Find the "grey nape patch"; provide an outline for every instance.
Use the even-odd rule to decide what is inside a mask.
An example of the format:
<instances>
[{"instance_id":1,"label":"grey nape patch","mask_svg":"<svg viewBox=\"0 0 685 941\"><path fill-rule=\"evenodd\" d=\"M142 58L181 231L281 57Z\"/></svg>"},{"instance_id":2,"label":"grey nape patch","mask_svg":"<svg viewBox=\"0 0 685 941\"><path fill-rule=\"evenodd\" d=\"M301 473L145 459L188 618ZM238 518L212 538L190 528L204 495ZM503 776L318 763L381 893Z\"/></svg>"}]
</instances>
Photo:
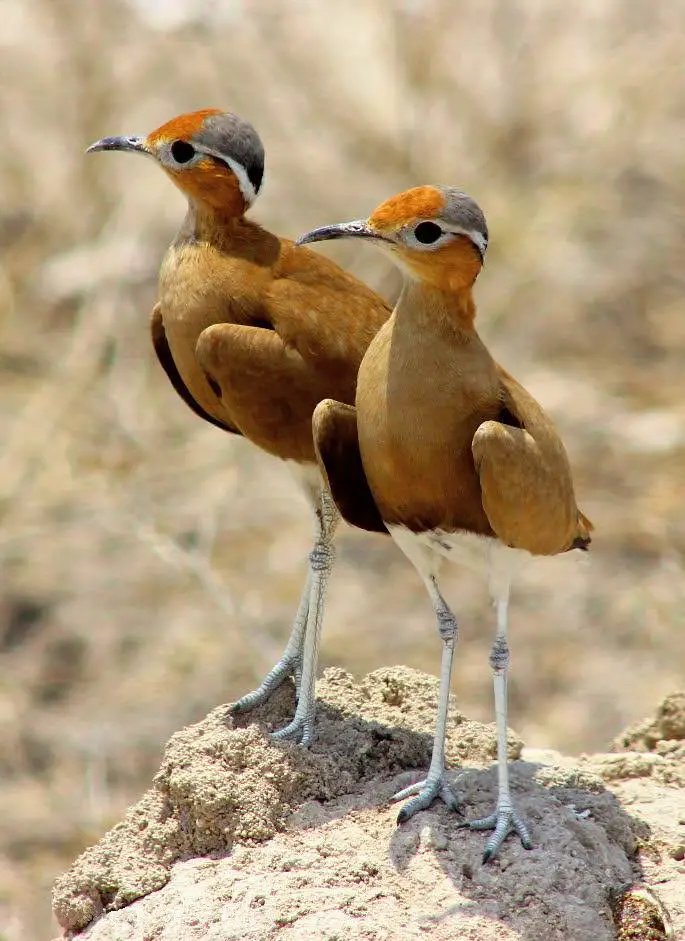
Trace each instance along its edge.
<instances>
[{"instance_id":1,"label":"grey nape patch","mask_svg":"<svg viewBox=\"0 0 685 941\"><path fill-rule=\"evenodd\" d=\"M212 150L225 155L242 166L257 195L261 187L264 171L265 153L262 141L253 126L234 114L225 113L206 117L201 130L195 135L195 140Z\"/></svg>"},{"instance_id":2,"label":"grey nape patch","mask_svg":"<svg viewBox=\"0 0 685 941\"><path fill-rule=\"evenodd\" d=\"M445 207L442 216L446 222L464 230L476 233L482 238L483 254L489 240L489 236L487 224L484 213L478 204L473 198L454 187L438 186L445 199Z\"/></svg>"}]
</instances>

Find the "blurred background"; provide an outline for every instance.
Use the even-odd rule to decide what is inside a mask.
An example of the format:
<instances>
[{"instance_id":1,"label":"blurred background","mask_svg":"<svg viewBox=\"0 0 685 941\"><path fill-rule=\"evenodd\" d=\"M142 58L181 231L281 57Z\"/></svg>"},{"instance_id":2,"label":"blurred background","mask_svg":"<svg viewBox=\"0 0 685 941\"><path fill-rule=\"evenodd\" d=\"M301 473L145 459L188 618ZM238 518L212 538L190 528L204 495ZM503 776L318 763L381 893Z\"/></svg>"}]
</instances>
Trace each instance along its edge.
<instances>
[{"instance_id":1,"label":"blurred background","mask_svg":"<svg viewBox=\"0 0 685 941\"><path fill-rule=\"evenodd\" d=\"M455 183L476 197L488 215L492 244L477 288L481 332L501 362L529 387L555 418L570 451L580 504L597 526L591 555L536 562L517 582L512 613L511 725L531 744L576 752L599 749L683 682L685 507L685 218L684 5L585 0L563 5L537 0L292 0L3 0L0 38L1 179L0 224L0 435L0 940L41 941L50 935L49 888L55 874L114 822L149 783L169 733L253 687L284 647L301 587L311 528L305 503L284 469L245 442L200 422L174 393L152 353L147 327L160 260L184 214L183 198L154 164L126 155L82 156L85 146L104 135L148 132L180 112L209 106L232 110L255 123L267 147L267 178L253 216L292 237L311 226L365 215L381 200L409 186L429 182ZM357 674L399 662L437 673L439 653L431 612L419 579L388 539L343 531L324 629L321 667L338 664ZM494 624L485 583L454 568L444 584L462 625L453 686L463 711L484 721L492 716L488 651ZM322 246L392 300L399 285L389 262L363 245Z\"/></svg>"}]
</instances>

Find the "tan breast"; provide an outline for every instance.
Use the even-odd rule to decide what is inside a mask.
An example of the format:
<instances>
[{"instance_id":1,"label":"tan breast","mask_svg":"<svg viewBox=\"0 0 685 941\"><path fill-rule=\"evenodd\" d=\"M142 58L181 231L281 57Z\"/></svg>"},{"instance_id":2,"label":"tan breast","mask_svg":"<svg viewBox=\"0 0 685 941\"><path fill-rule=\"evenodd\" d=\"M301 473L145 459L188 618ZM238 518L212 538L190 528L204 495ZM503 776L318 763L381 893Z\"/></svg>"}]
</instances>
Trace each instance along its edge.
<instances>
[{"instance_id":1,"label":"tan breast","mask_svg":"<svg viewBox=\"0 0 685 941\"><path fill-rule=\"evenodd\" d=\"M194 398L212 415L232 419L210 385L196 358L196 349L199 336L206 328L215 324L249 322L249 317L240 317L241 307L246 315L254 303L255 288L259 291L260 273L243 270L246 264L240 259L235 260L223 255L212 246L204 242L190 243L170 247L161 266L159 282L159 297L166 336L174 361L183 380Z\"/></svg>"},{"instance_id":2,"label":"tan breast","mask_svg":"<svg viewBox=\"0 0 685 941\"><path fill-rule=\"evenodd\" d=\"M480 485L471 450L474 435L481 422L496 417L500 409L497 367L476 334L457 346L436 335L439 324L425 324L423 331L403 322L401 309L381 330L369 348L358 377L357 408L360 448L367 478L384 520L391 524L401 524L416 531L424 529L465 530L489 536L493 533L482 505Z\"/></svg>"},{"instance_id":3,"label":"tan breast","mask_svg":"<svg viewBox=\"0 0 685 941\"><path fill-rule=\"evenodd\" d=\"M408 280L392 317L373 340L360 369L356 402L360 453L369 486L385 523L414 530L466 531L479 535L495 535L504 544L536 554L551 554L589 545L592 526L577 507L568 457L553 423L533 397L494 361L474 329L474 307L470 291L454 292Z\"/></svg>"},{"instance_id":4,"label":"tan breast","mask_svg":"<svg viewBox=\"0 0 685 941\"><path fill-rule=\"evenodd\" d=\"M370 340L391 312L383 300L328 259L279 238L244 219L229 226L182 233L167 253L160 272L160 310L170 355L192 399L213 418L229 423L261 448L280 457L301 462L315 462L311 415L319 402L328 397L351 404L356 394L357 370Z\"/></svg>"}]
</instances>

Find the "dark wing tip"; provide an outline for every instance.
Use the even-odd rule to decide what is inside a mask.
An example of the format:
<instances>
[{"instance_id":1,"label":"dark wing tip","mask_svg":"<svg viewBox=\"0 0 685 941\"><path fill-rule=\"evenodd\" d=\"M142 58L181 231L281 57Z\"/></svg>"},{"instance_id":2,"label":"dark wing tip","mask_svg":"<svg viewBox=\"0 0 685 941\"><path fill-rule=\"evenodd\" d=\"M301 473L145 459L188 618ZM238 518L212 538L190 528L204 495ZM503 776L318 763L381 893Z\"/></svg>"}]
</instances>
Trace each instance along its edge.
<instances>
[{"instance_id":1,"label":"dark wing tip","mask_svg":"<svg viewBox=\"0 0 685 941\"><path fill-rule=\"evenodd\" d=\"M370 490L361 459L357 435L355 407L328 399L318 404L313 416L313 431L317 457L326 477L330 491L341 515L348 524L366 531L387 534L387 530Z\"/></svg>"},{"instance_id":2,"label":"dark wing tip","mask_svg":"<svg viewBox=\"0 0 685 941\"><path fill-rule=\"evenodd\" d=\"M568 551L578 549L583 551L587 551L591 543L591 538L588 534L587 536L576 536L570 546Z\"/></svg>"},{"instance_id":3,"label":"dark wing tip","mask_svg":"<svg viewBox=\"0 0 685 941\"><path fill-rule=\"evenodd\" d=\"M187 387L175 363L167 340L162 317L160 305L158 303L152 311L150 322L150 328L153 345L160 363L175 390L193 412L201 418L224 431L240 435L242 434L239 429L226 422L221 421L208 413L194 398ZM220 397L221 390L218 386L218 391L214 389L215 393Z\"/></svg>"}]
</instances>

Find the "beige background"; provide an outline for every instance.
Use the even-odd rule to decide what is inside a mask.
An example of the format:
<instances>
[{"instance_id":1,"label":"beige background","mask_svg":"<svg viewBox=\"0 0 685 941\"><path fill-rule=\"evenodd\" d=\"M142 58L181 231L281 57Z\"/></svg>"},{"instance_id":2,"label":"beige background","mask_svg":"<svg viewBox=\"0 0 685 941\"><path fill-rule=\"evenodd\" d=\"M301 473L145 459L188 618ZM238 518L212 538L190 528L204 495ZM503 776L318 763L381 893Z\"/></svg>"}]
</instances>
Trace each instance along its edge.
<instances>
[{"instance_id":1,"label":"beige background","mask_svg":"<svg viewBox=\"0 0 685 941\"><path fill-rule=\"evenodd\" d=\"M183 200L154 164L125 155L82 156L85 146L103 135L147 132L181 111L212 105L236 111L256 124L267 149L267 176L254 217L291 237L311 226L367 214L379 201L412 184L439 182L459 185L477 198L488 215L492 242L477 291L481 331L500 359L551 411L569 448L581 505L598 527L590 559L566 558L534 564L517 585L512 612L511 724L529 744L576 752L599 747L682 683L685 418L683 243L685 94L681 77L685 7L586 0L568 6L535 0L388 0L143 4L136 8L113 0L4 0L0 33L0 252L0 439L0 940L39 941L50 931L48 892L54 874L116 819L149 781L168 733L251 687L281 651L299 593L310 526L304 503L284 469L249 446L199 422L175 395L152 355L147 330L158 264L184 212ZM437 672L439 649L420 581L387 539L343 532L324 631L322 663L361 673L394 662ZM491 718L488 648L493 621L484 583L455 569L446 588L463 628L453 680L460 707L473 718ZM365 245L322 248L391 297L398 283L388 263Z\"/></svg>"}]
</instances>

